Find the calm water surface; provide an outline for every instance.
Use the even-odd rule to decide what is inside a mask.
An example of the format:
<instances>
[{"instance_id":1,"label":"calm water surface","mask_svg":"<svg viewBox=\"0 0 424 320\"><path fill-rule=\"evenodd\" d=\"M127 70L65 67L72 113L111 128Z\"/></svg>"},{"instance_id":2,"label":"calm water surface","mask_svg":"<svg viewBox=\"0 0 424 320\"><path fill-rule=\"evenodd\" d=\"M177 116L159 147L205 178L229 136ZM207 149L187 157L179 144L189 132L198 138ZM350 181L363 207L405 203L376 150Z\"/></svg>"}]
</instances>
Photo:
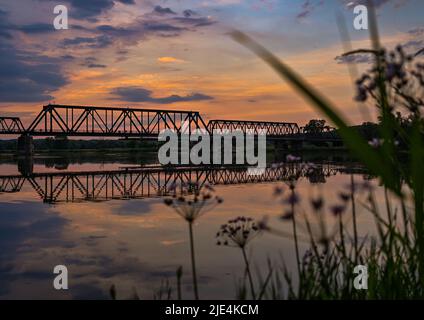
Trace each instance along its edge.
<instances>
[{"instance_id":1,"label":"calm water surface","mask_svg":"<svg viewBox=\"0 0 424 320\"><path fill-rule=\"evenodd\" d=\"M96 158L77 161L60 158L37 159L33 164L6 162L0 164L0 299L108 299L111 285L117 286L118 298L127 298L136 290L142 299L151 299L166 279L175 290L175 272L179 265L183 266L183 298L192 298L188 234L187 224L174 212L163 204L163 195L171 181L166 179L177 177L201 183L208 181L214 184L217 194L224 198L224 203L200 218L195 225L195 241L200 298L236 298L236 282L243 273L242 256L238 249L216 246L215 235L221 224L239 215L243 215L258 219L268 216L273 226L290 232L291 224L280 219L284 207L274 195L275 186L286 186L283 181L288 174L299 171L294 164L283 166L284 170L276 173L271 169L268 181L246 183L244 173L220 170L172 173L164 173L151 168L124 171L124 167L141 165L139 161L117 159L106 162ZM352 175L346 172L360 172L356 165L339 163L318 165L318 173L299 177L296 184L305 211L310 209L308 198L320 194L324 195L327 206L339 203L338 192L346 189ZM251 243L250 252L255 266L264 268L268 257L277 264L283 255L286 262L293 267L294 258L293 241L265 233ZM53 288L53 267L60 264L69 267L69 291L58 291ZM372 231L372 219L369 214L361 213L358 220L362 235ZM355 181L364 181L364 173L354 173Z\"/></svg>"}]
</instances>

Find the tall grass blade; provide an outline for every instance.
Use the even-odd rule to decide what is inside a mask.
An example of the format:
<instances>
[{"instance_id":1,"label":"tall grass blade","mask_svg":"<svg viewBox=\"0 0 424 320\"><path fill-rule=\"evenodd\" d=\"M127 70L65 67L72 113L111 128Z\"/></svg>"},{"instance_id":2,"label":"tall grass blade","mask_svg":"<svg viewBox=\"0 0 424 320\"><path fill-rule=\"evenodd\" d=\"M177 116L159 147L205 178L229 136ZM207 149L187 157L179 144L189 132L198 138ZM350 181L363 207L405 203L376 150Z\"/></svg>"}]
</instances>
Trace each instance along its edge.
<instances>
[{"instance_id":1,"label":"tall grass blade","mask_svg":"<svg viewBox=\"0 0 424 320\"><path fill-rule=\"evenodd\" d=\"M371 148L371 147L359 134L355 129L349 127L346 122L331 103L312 87L300 76L289 67L282 62L274 55L265 48L249 37L245 34L239 31L234 31L231 36L237 41L248 48L260 57L276 71L282 78L287 80L290 84L317 108L321 112L330 119L335 126L339 129L339 133L347 146L352 152L356 156L366 165L371 172L379 176L383 181L385 185L395 193L400 194L400 188L394 176L390 165L387 164L384 157Z\"/></svg>"}]
</instances>

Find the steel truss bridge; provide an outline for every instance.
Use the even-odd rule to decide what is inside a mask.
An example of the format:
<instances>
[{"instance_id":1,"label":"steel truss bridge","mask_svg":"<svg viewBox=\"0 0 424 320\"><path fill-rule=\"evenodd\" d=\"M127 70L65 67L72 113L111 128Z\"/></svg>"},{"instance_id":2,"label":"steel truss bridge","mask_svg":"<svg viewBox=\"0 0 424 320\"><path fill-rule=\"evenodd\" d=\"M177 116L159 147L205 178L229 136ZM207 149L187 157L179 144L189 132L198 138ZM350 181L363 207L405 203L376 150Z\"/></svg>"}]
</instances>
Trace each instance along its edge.
<instances>
[{"instance_id":1,"label":"steel truss bridge","mask_svg":"<svg viewBox=\"0 0 424 320\"><path fill-rule=\"evenodd\" d=\"M209 132L212 133L215 131L222 132L227 131L232 132L236 131L240 131L244 133L249 133L257 135L262 133L267 135L267 137L274 137L289 136L296 137L302 133L300 127L295 123L273 122L244 121L244 120L210 120L207 127Z\"/></svg>"},{"instance_id":2,"label":"steel truss bridge","mask_svg":"<svg viewBox=\"0 0 424 320\"><path fill-rule=\"evenodd\" d=\"M188 131L195 129L201 129L207 127L198 112L190 111L185 111L149 109L116 108L50 105L46 105L24 133L33 136L83 136L116 137L156 137L163 129L171 129L180 133L184 124Z\"/></svg>"},{"instance_id":3,"label":"steel truss bridge","mask_svg":"<svg viewBox=\"0 0 424 320\"><path fill-rule=\"evenodd\" d=\"M298 163L291 163L267 168L261 175L251 175L247 167L174 167L170 168L164 167L145 167L107 171L35 173L27 176L20 175L0 176L0 193L15 193L19 192L29 185L38 195L43 202L52 204L64 202L92 202L114 200L124 200L166 196L175 193L173 186L190 185L200 190L206 183L212 185L226 185L273 182L295 180L305 177L312 181L321 182L327 177L343 172L343 167L330 164L319 165L312 169Z\"/></svg>"},{"instance_id":4,"label":"steel truss bridge","mask_svg":"<svg viewBox=\"0 0 424 320\"><path fill-rule=\"evenodd\" d=\"M21 134L26 131L19 117L0 117L0 133L13 134Z\"/></svg>"},{"instance_id":5,"label":"steel truss bridge","mask_svg":"<svg viewBox=\"0 0 424 320\"><path fill-rule=\"evenodd\" d=\"M273 139L307 141L341 141L334 128L322 133L307 133L295 123L254 121L226 120L211 120L206 124L199 113L195 111L187 111L156 109L118 108L110 107L78 106L58 105L49 104L43 107L41 111L26 129L19 118L0 117L0 135L53 136L117 137L155 139L162 130L167 129L173 130L178 133L186 132L190 133L194 130L199 129L212 134L214 130L241 131L245 134L250 133L258 134L265 130L268 138Z\"/></svg>"}]
</instances>

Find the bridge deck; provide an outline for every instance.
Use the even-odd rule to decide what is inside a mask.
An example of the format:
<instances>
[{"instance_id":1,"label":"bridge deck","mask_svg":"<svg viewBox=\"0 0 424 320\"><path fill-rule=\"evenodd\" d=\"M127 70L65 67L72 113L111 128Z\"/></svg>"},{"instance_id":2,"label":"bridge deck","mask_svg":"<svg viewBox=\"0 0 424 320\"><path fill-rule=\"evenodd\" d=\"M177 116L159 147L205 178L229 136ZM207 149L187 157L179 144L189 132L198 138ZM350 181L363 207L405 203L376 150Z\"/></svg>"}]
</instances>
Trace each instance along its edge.
<instances>
[{"instance_id":1,"label":"bridge deck","mask_svg":"<svg viewBox=\"0 0 424 320\"><path fill-rule=\"evenodd\" d=\"M295 123L283 122L236 120L211 120L206 124L198 111L132 108L55 105L50 104L45 106L29 126L25 128L19 118L13 117L0 117L0 135L7 135L52 136L99 137L117 137L132 138L155 139L162 130L168 129L180 133L184 132L190 133L196 130L202 130L211 134L216 130L232 132L237 131L256 134L267 133L267 139L273 140L296 141L340 141L337 131L333 129L318 133L307 133Z\"/></svg>"}]
</instances>

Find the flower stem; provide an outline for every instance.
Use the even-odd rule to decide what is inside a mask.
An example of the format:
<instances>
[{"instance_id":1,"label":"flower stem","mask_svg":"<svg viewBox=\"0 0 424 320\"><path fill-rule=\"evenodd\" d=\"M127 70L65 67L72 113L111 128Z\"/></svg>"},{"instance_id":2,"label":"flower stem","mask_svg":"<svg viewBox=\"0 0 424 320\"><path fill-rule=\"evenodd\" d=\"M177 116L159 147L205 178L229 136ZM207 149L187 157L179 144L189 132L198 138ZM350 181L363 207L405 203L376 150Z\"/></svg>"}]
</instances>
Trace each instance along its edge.
<instances>
[{"instance_id":1,"label":"flower stem","mask_svg":"<svg viewBox=\"0 0 424 320\"><path fill-rule=\"evenodd\" d=\"M247 272L250 285L252 297L253 301L254 300L256 296L255 293L253 282L250 270L249 262L246 254L245 249L244 247L240 248L242 249L243 257L245 262L246 268L246 272Z\"/></svg>"},{"instance_id":2,"label":"flower stem","mask_svg":"<svg viewBox=\"0 0 424 320\"><path fill-rule=\"evenodd\" d=\"M192 270L193 282L194 294L195 300L199 300L199 298L197 282L196 267L195 262L194 243L193 228L192 226L193 222L189 222L190 245L191 253Z\"/></svg>"},{"instance_id":3,"label":"flower stem","mask_svg":"<svg viewBox=\"0 0 424 320\"><path fill-rule=\"evenodd\" d=\"M353 224L354 243L355 253L355 264L357 264L358 258L358 253L359 255L358 248L358 241L357 222L356 215L355 196L355 187L354 178L352 174L351 177L351 202L352 206Z\"/></svg>"},{"instance_id":4,"label":"flower stem","mask_svg":"<svg viewBox=\"0 0 424 320\"><path fill-rule=\"evenodd\" d=\"M295 207L294 203L291 204L292 216L293 214L292 222L293 232L295 249L296 259L298 275L299 275L299 279L301 276L301 270L300 257L299 250L297 233L296 222ZM295 193L293 189L292 191L292 195L294 198Z\"/></svg>"}]
</instances>

